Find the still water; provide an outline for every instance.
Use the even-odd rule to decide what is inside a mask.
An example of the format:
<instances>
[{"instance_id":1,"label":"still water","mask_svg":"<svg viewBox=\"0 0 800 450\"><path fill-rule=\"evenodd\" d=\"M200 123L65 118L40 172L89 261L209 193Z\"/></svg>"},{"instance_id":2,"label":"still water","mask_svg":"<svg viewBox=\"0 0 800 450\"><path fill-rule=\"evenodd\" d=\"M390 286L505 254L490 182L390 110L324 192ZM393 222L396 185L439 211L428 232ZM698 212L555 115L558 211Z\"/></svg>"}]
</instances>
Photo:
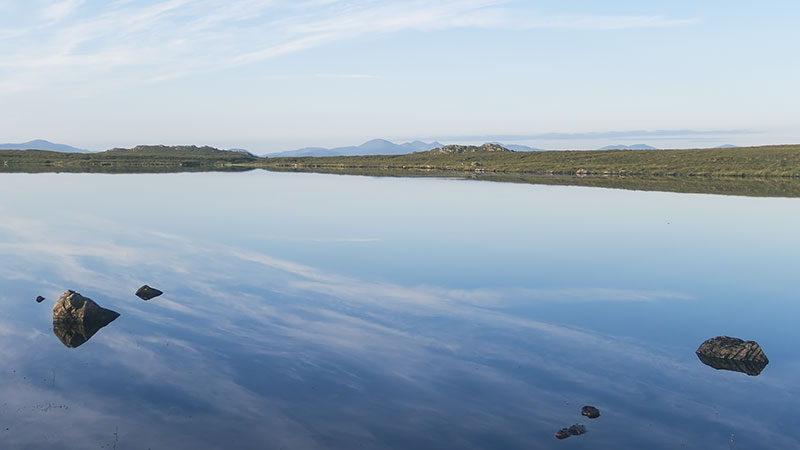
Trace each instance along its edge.
<instances>
[{"instance_id":1,"label":"still water","mask_svg":"<svg viewBox=\"0 0 800 450\"><path fill-rule=\"evenodd\" d=\"M511 184L445 179L379 178L257 172L160 175L3 174L0 181L0 449L553 449L779 449L800 447L798 287L800 199L753 198ZM52 306L68 288L121 315L82 345L68 349L53 331ZM771 362L758 377L702 365L694 352L703 341L721 334L759 341ZM588 433L558 442L553 433L578 422ZM144 283L166 292L146 303L133 294ZM580 415L582 405L598 406L602 416L592 420Z\"/></svg>"}]
</instances>

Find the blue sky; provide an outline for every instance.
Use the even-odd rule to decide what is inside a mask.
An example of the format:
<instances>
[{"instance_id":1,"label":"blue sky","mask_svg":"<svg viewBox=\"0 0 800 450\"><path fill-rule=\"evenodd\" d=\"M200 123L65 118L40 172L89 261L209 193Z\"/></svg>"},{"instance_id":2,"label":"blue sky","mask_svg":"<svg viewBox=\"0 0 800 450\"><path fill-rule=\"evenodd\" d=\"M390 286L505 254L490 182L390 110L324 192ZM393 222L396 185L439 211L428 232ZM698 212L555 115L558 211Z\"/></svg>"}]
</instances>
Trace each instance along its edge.
<instances>
[{"instance_id":1,"label":"blue sky","mask_svg":"<svg viewBox=\"0 0 800 450\"><path fill-rule=\"evenodd\" d=\"M93 149L149 143L214 145L222 148L245 147L259 154L306 146L348 145L379 137L400 141L415 139L467 142L499 140L550 148L593 148L608 144L641 142L663 147L800 143L799 86L800 3L793 1L644 1L364 0L147 0L0 0L0 142L17 142L40 138Z\"/></svg>"}]
</instances>

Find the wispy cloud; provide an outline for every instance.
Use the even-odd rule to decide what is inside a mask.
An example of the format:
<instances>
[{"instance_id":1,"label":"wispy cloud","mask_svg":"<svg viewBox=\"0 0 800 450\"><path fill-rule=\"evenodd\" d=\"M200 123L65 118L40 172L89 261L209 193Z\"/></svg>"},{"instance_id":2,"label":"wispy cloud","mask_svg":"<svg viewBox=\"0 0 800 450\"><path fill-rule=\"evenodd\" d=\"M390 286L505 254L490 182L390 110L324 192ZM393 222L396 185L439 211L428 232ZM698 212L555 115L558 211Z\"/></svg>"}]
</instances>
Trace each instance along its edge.
<instances>
[{"instance_id":1,"label":"wispy cloud","mask_svg":"<svg viewBox=\"0 0 800 450\"><path fill-rule=\"evenodd\" d=\"M645 28L670 28L687 26L699 23L701 19L695 18L671 18L660 16L601 16L579 15L557 15L545 17L535 16L509 18L509 22L523 28L590 30L615 30Z\"/></svg>"},{"instance_id":2,"label":"wispy cloud","mask_svg":"<svg viewBox=\"0 0 800 450\"><path fill-rule=\"evenodd\" d=\"M59 21L66 18L75 12L75 10L85 3L85 0L62 0L58 1L55 1L45 6L41 11L41 18L45 21Z\"/></svg>"},{"instance_id":3,"label":"wispy cloud","mask_svg":"<svg viewBox=\"0 0 800 450\"><path fill-rule=\"evenodd\" d=\"M84 0L62 0L47 3L22 15L17 25L0 31L0 51L4 56L0 64L0 91L31 89L66 83L97 86L92 80L102 77L116 86L146 82L157 82L248 65L350 39L411 30L425 31L469 27L515 29L547 28L595 30L686 26L698 20L657 16L549 15L517 11L513 3L503 0L415 0L404 2L331 0L296 2L285 0L245 0L233 3L217 0L165 0L143 3L122 0L102 5L87 5ZM322 73L317 76L328 78L373 78L368 74L346 74ZM49 70L59 70L57 78Z\"/></svg>"},{"instance_id":4,"label":"wispy cloud","mask_svg":"<svg viewBox=\"0 0 800 450\"><path fill-rule=\"evenodd\" d=\"M795 436L774 432L767 422L773 418L737 407L760 396L785 394L784 377L762 379L759 390L735 389L753 381L741 379L727 386L740 393L735 399L722 398L713 405L727 414L715 418L706 398L694 394L720 384L697 360L687 365L683 349L530 319L486 306L518 296L551 301L670 301L688 298L678 293L622 289L498 290L457 290L356 279L249 250L190 239L157 231L148 233L130 225L83 220L71 231L50 222L7 217L0 226L0 236L15 244L0 246L3 260L40 269L58 254L85 265L94 257L115 286L126 286L131 264L153 274L170 272L175 254L193 269L190 275L173 277L171 291L154 303L135 301L123 310L125 319L103 330L72 363L59 364L62 348L54 349L52 333L33 333L16 319L24 309L23 303L0 295L5 314L0 321L1 355L7 368L1 390L4 412L11 412L10 446L24 448L34 440L56 444L75 429L74 423L88 424L70 442L82 449L119 435L128 447L149 448L155 441L171 448L208 445L233 434L248 442L276 442L289 448L330 448L331 436L343 442L362 442L371 430L390 430L392 435L413 436L421 423L450 427L458 437L474 429L498 430L513 435L551 436L553 427L574 419L575 403L600 399L603 409L619 419L618 429L637 442L662 442L664 448L674 448L675 435L697 437L723 422L727 430L755 420L754 439L788 449L798 444ZM50 412L58 419L43 437L35 432L50 404L70 406ZM68 279L75 271L55 259L52 277ZM125 304L130 291L106 299L115 309ZM277 301L275 288L294 290L288 301ZM660 419L641 414L640 401L657 411ZM119 380L127 381L131 389L110 390ZM106 243L122 236L129 247ZM458 448L479 448L465 438ZM158 408L167 393L171 408ZM92 367L92 382L87 382L85 365ZM699 424L700 433L686 426L688 421ZM121 252L139 256L119 259ZM237 283L225 278L236 272ZM319 386L329 391L307 392Z\"/></svg>"},{"instance_id":5,"label":"wispy cloud","mask_svg":"<svg viewBox=\"0 0 800 450\"><path fill-rule=\"evenodd\" d=\"M325 73L314 74L316 78L330 78L353 79L372 79L379 78L375 75L365 74L347 74Z\"/></svg>"}]
</instances>

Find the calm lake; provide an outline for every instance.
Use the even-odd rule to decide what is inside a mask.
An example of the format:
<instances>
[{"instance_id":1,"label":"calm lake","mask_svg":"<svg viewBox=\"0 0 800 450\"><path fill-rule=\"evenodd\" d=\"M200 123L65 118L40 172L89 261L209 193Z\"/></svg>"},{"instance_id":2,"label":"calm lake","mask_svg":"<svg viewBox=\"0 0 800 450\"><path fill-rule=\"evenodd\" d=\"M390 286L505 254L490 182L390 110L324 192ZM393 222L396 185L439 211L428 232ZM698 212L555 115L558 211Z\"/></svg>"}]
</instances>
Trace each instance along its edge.
<instances>
[{"instance_id":1,"label":"calm lake","mask_svg":"<svg viewBox=\"0 0 800 450\"><path fill-rule=\"evenodd\" d=\"M2 174L0 182L0 449L553 449L783 449L800 447L800 382L798 262L800 255L800 199L731 197L424 178L381 178L254 171L156 175ZM52 306L68 288L121 315L82 345L69 349L53 331ZM758 341L771 361L758 377L704 366L694 352L705 339L722 335ZM579 422L588 432L559 442L553 433ZM145 283L165 292L147 303L133 295ZM595 405L602 414L597 420L580 416L582 405Z\"/></svg>"}]
</instances>

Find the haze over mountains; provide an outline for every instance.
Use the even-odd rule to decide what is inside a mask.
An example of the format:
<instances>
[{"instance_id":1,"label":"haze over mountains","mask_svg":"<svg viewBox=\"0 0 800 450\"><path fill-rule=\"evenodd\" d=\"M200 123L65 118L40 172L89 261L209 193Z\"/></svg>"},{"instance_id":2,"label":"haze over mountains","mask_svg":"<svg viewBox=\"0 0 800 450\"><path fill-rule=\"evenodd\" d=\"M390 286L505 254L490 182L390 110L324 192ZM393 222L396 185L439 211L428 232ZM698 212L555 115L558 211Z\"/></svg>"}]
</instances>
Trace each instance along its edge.
<instances>
[{"instance_id":1,"label":"haze over mountains","mask_svg":"<svg viewBox=\"0 0 800 450\"><path fill-rule=\"evenodd\" d=\"M38 139L23 143L15 144L0 144L0 150L43 150L73 153L90 153L90 150L82 149L63 144L57 144L44 140Z\"/></svg>"},{"instance_id":2,"label":"haze over mountains","mask_svg":"<svg viewBox=\"0 0 800 450\"><path fill-rule=\"evenodd\" d=\"M415 141L399 144L383 139L374 139L357 146L346 146L333 148L315 147L307 147L294 150L272 153L264 155L268 157L342 156L391 155L397 155L428 151L446 146L438 141L429 142ZM93 151L74 147L64 144L59 144L44 140L38 139L23 143L11 144L0 144L0 150L43 150L70 153L92 153ZM597 150L655 150L658 148L645 144L638 144L628 145L618 144L602 147ZM498 145L510 150L520 152L546 151L542 149L519 144L509 144L493 141L486 144ZM736 148L737 146L729 144L724 144L713 148ZM227 151L252 153L244 149L232 148Z\"/></svg>"},{"instance_id":3,"label":"haze over mountains","mask_svg":"<svg viewBox=\"0 0 800 450\"><path fill-rule=\"evenodd\" d=\"M431 150L442 146L439 142L426 143L421 141L415 141L402 144L396 144L387 140L381 139L374 139L357 146L347 146L334 148L312 147L308 147L294 150L268 154L269 157L300 156L343 156L366 155L388 155L405 154L414 152Z\"/></svg>"},{"instance_id":4,"label":"haze over mountains","mask_svg":"<svg viewBox=\"0 0 800 450\"><path fill-rule=\"evenodd\" d=\"M396 155L427 151L445 146L437 141L428 143L421 141L416 141L399 144L383 139L374 139L357 146L349 146L333 148L311 147L269 154L265 156L272 157L301 156L354 156L377 155ZM508 144L504 144L496 142L492 142L491 144L501 145L506 148L516 151L540 151L538 149L522 145Z\"/></svg>"}]
</instances>

